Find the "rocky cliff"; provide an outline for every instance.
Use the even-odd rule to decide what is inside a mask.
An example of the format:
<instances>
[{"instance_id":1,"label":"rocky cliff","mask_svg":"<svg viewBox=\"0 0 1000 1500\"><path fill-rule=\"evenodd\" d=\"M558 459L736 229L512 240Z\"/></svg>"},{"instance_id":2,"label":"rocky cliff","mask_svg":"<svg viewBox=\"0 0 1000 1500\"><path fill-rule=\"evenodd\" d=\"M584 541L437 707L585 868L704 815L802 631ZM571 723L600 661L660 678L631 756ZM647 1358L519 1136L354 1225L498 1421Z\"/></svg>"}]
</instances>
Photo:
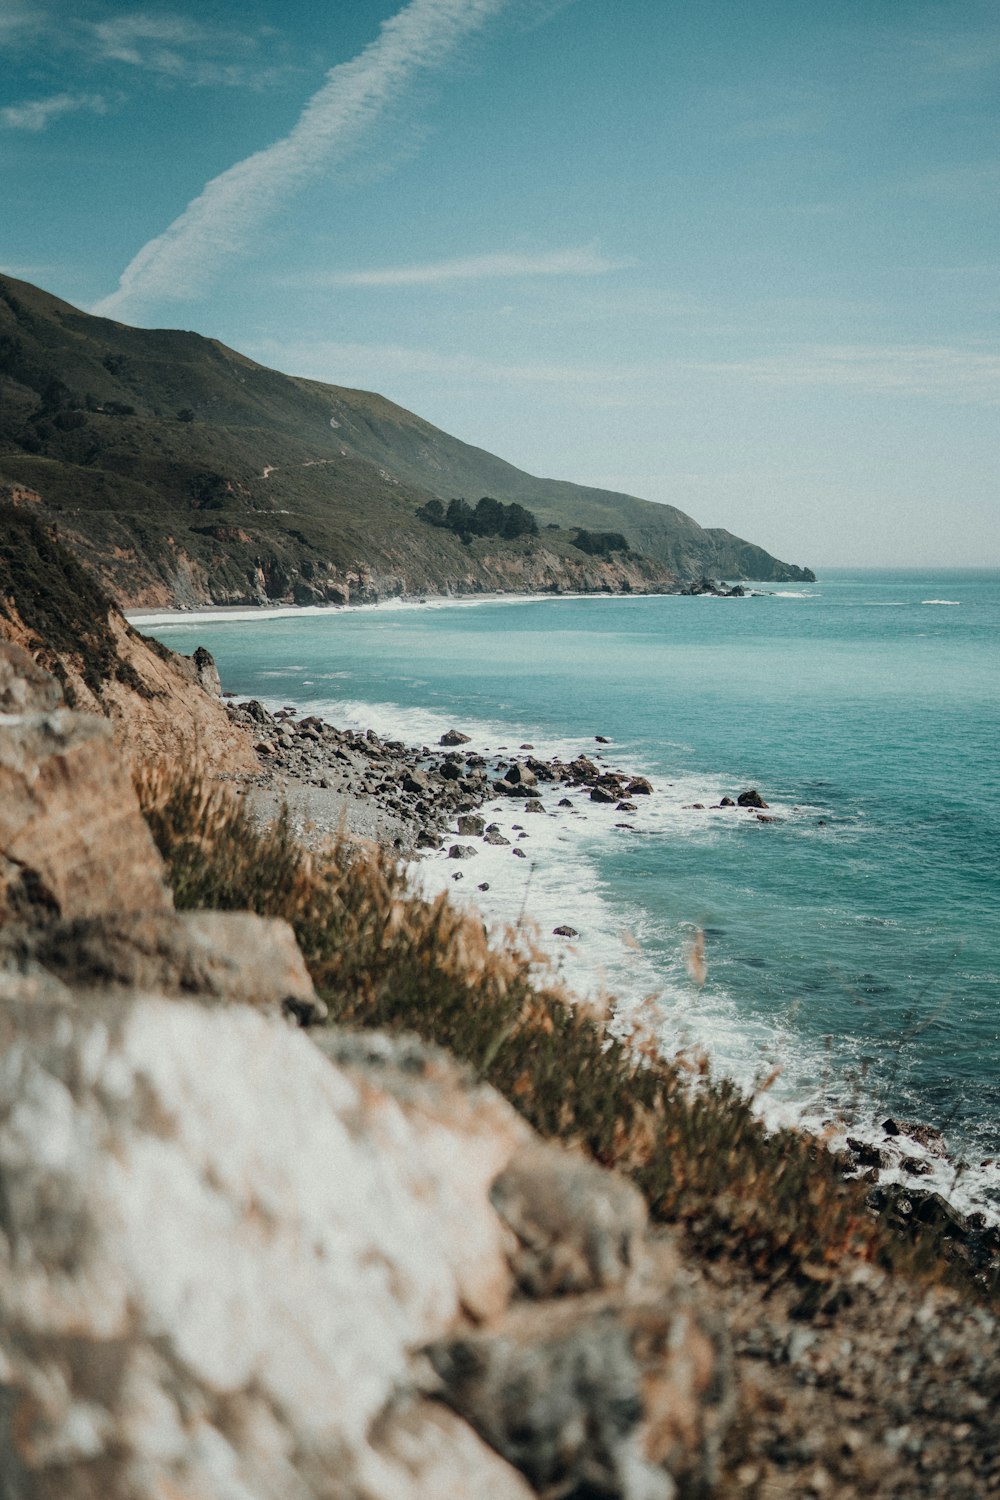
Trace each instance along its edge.
<instances>
[{"instance_id":1,"label":"rocky cliff","mask_svg":"<svg viewBox=\"0 0 1000 1500\"><path fill-rule=\"evenodd\" d=\"M185 659L140 636L127 623L118 608L37 515L37 496L0 488L0 638L23 647L57 678L69 703L109 717L119 742L138 759L200 754L218 773L253 772L259 769L250 736L231 722L221 702L218 676L206 653Z\"/></svg>"}]
</instances>

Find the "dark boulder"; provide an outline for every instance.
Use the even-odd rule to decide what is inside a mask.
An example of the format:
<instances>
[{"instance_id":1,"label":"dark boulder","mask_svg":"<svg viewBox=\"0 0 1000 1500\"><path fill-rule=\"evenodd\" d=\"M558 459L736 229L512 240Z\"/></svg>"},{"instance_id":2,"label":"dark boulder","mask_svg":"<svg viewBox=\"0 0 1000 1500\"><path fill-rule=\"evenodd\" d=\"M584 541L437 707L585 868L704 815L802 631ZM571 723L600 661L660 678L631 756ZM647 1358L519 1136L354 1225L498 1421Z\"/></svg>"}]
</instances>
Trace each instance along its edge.
<instances>
[{"instance_id":1,"label":"dark boulder","mask_svg":"<svg viewBox=\"0 0 1000 1500\"><path fill-rule=\"evenodd\" d=\"M525 766L515 763L510 766L505 775L504 779L513 786L522 787L534 787L537 782L536 774Z\"/></svg>"},{"instance_id":2,"label":"dark boulder","mask_svg":"<svg viewBox=\"0 0 1000 1500\"><path fill-rule=\"evenodd\" d=\"M916 1122L898 1121L890 1116L883 1122L882 1127L885 1134L891 1137L902 1135L922 1146L929 1152L937 1157L944 1158L947 1154L944 1138L940 1130L930 1125Z\"/></svg>"},{"instance_id":3,"label":"dark boulder","mask_svg":"<svg viewBox=\"0 0 1000 1500\"><path fill-rule=\"evenodd\" d=\"M737 800L737 804L742 807L748 807L760 809L766 809L768 805L762 798L756 789L750 789L739 794Z\"/></svg>"},{"instance_id":4,"label":"dark boulder","mask_svg":"<svg viewBox=\"0 0 1000 1500\"><path fill-rule=\"evenodd\" d=\"M651 783L645 777L637 777L630 779L625 789L628 796L641 795L651 795L653 791Z\"/></svg>"},{"instance_id":5,"label":"dark boulder","mask_svg":"<svg viewBox=\"0 0 1000 1500\"><path fill-rule=\"evenodd\" d=\"M848 1137L846 1143L848 1148L856 1158L859 1165L866 1167L884 1168L888 1165L890 1159L887 1153L877 1146L856 1138Z\"/></svg>"},{"instance_id":6,"label":"dark boulder","mask_svg":"<svg viewBox=\"0 0 1000 1500\"><path fill-rule=\"evenodd\" d=\"M604 804L615 804L617 794L599 786L594 786L591 791L590 798L592 802Z\"/></svg>"},{"instance_id":7,"label":"dark boulder","mask_svg":"<svg viewBox=\"0 0 1000 1500\"><path fill-rule=\"evenodd\" d=\"M572 760L566 768L576 780L589 781L595 780L600 773L599 768L585 756L581 755Z\"/></svg>"},{"instance_id":8,"label":"dark boulder","mask_svg":"<svg viewBox=\"0 0 1000 1500\"><path fill-rule=\"evenodd\" d=\"M244 714L255 722L262 724L269 724L273 722L272 716L258 700L249 700L238 705Z\"/></svg>"},{"instance_id":9,"label":"dark boulder","mask_svg":"<svg viewBox=\"0 0 1000 1500\"><path fill-rule=\"evenodd\" d=\"M469 743L471 737L455 729L451 729L442 735L439 742L443 746L456 746Z\"/></svg>"},{"instance_id":10,"label":"dark boulder","mask_svg":"<svg viewBox=\"0 0 1000 1500\"><path fill-rule=\"evenodd\" d=\"M569 925L564 924L558 926L553 929L553 935L561 936L570 938L579 936L578 930Z\"/></svg>"},{"instance_id":11,"label":"dark boulder","mask_svg":"<svg viewBox=\"0 0 1000 1500\"><path fill-rule=\"evenodd\" d=\"M474 846L462 844L453 844L448 851L448 858L453 859L464 859L475 856L478 853Z\"/></svg>"}]
</instances>

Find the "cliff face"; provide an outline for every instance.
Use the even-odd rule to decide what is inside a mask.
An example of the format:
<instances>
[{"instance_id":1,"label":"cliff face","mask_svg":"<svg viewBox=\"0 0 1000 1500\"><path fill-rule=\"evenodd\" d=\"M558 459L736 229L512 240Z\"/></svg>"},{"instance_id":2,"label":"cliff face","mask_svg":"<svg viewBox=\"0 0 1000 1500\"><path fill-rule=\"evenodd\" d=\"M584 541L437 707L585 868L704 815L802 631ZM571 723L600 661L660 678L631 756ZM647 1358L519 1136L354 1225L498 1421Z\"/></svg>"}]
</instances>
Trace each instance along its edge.
<instances>
[{"instance_id":1,"label":"cliff face","mask_svg":"<svg viewBox=\"0 0 1000 1500\"><path fill-rule=\"evenodd\" d=\"M194 663L148 641L133 630L97 583L37 518L31 501L22 497L18 508L0 501L0 638L23 648L58 679L69 702L110 718L117 741L137 759L200 755L218 772L254 772L259 768L249 735L231 723L218 695L218 680Z\"/></svg>"},{"instance_id":2,"label":"cliff face","mask_svg":"<svg viewBox=\"0 0 1000 1500\"><path fill-rule=\"evenodd\" d=\"M548 586L564 589L615 587L624 567L647 588L668 589L691 578L729 576L780 579L812 576L728 534L707 530L675 507L530 475L445 433L380 396L280 375L196 334L132 329L86 315L22 282L0 277L0 477L39 504L77 554L91 565L120 605L353 601L388 594ZM543 534L533 541L463 541L420 518L427 501L485 497L521 504L535 514ZM597 569L574 541L580 529L621 534L629 547L612 566Z\"/></svg>"}]
</instances>

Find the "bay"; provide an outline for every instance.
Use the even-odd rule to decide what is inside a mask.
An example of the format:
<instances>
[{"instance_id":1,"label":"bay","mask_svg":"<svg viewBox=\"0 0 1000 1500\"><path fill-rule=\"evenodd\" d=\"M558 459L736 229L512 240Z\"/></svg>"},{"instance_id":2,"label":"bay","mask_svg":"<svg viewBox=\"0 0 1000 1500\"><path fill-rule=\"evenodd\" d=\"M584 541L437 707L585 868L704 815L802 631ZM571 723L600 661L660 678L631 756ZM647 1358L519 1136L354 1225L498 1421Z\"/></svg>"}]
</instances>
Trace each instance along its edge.
<instances>
[{"instance_id":1,"label":"bay","mask_svg":"<svg viewBox=\"0 0 1000 1500\"><path fill-rule=\"evenodd\" d=\"M140 622L176 650L211 649L228 690L432 746L446 727L460 727L479 749L533 743L539 755L604 752L611 764L650 776L658 792L628 817L588 804L523 821L529 860L512 860L509 849L486 850L459 885L446 859L426 861L420 876L429 892L443 886L499 921L536 917L543 943L576 991L610 990L625 1017L641 1012L667 1050L696 1046L744 1085L778 1069L764 1104L773 1117L874 1134L885 1114L936 1124L963 1166L946 1188L968 1208L1000 1205L1000 1139L1000 573L828 572L814 586L765 586L752 598L609 597L437 602L341 611L236 612ZM775 822L711 805L758 787ZM705 985L688 973L687 955L698 930L705 932ZM580 930L572 945L550 934L563 921Z\"/></svg>"}]
</instances>

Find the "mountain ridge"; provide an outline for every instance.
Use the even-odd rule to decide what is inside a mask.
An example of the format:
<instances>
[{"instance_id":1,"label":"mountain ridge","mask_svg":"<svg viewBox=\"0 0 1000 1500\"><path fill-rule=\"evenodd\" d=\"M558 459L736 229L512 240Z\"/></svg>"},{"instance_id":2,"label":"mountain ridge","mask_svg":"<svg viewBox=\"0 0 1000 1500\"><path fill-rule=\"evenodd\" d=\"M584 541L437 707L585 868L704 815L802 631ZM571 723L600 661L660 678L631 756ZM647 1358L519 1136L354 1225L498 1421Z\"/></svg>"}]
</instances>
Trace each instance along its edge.
<instances>
[{"instance_id":1,"label":"mountain ridge","mask_svg":"<svg viewBox=\"0 0 1000 1500\"><path fill-rule=\"evenodd\" d=\"M808 580L812 575L719 528L704 528L676 507L531 474L444 432L381 395L279 373L202 334L170 329L144 330L92 316L27 283L0 276L0 478L39 499L33 502L122 604L182 605L259 602L347 602L397 594L507 591L666 592L703 577ZM427 524L419 514L430 499L486 496L523 505L537 517L539 535L511 540L494 537L461 538ZM623 535L628 545L589 555L574 544L578 530Z\"/></svg>"}]
</instances>

